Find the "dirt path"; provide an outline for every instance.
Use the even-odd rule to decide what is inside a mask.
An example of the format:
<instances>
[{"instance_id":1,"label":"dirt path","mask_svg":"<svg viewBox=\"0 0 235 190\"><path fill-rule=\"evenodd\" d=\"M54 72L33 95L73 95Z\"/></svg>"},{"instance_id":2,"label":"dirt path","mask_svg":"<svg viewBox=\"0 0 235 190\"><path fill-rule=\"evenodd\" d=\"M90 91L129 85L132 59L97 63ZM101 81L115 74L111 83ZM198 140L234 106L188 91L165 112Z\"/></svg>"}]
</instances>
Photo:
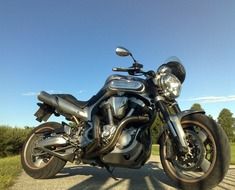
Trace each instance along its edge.
<instances>
[{"instance_id":1,"label":"dirt path","mask_svg":"<svg viewBox=\"0 0 235 190\"><path fill-rule=\"evenodd\" d=\"M163 173L162 167L157 156L153 156L148 162L145 166L138 170L130 169L121 169L117 168L114 172L115 177L117 177L118 181L114 180L106 171L105 169L100 168L92 167L88 165L79 165L67 164L65 168L58 174L52 179L43 180L39 180L33 179L27 175L23 172L18 178L15 184L9 190L156 190L169 190L178 189L176 185ZM223 182L218 185L214 190L226 190L235 189L235 167L231 167L228 173Z\"/></svg>"}]
</instances>

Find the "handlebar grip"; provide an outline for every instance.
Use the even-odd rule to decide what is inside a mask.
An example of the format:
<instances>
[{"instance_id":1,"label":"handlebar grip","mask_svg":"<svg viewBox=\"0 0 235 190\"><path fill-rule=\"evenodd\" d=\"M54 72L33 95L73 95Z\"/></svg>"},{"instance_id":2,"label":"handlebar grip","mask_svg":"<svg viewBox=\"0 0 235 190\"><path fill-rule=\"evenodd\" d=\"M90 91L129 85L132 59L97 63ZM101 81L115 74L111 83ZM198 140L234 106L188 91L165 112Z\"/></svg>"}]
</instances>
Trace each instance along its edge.
<instances>
[{"instance_id":1,"label":"handlebar grip","mask_svg":"<svg viewBox=\"0 0 235 190\"><path fill-rule=\"evenodd\" d=\"M116 67L111 70L115 71L126 72L130 69L124 68L120 68Z\"/></svg>"}]
</instances>

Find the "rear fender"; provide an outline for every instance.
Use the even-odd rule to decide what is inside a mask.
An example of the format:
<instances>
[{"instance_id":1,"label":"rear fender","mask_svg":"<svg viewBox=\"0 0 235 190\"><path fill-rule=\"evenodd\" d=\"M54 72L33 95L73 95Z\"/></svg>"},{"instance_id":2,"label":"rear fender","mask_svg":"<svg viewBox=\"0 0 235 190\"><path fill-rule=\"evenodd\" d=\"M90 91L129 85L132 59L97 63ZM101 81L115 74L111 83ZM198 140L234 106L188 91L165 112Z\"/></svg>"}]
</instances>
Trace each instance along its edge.
<instances>
[{"instance_id":1,"label":"rear fender","mask_svg":"<svg viewBox=\"0 0 235 190\"><path fill-rule=\"evenodd\" d=\"M180 121L185 117L190 115L199 114L205 114L205 111L203 110L198 111L192 110L187 110L180 112L176 114L176 117L178 117ZM161 143L160 142L160 140L163 134L168 128L168 127L169 126L165 125L162 127L161 128L157 138L157 144Z\"/></svg>"},{"instance_id":2,"label":"rear fender","mask_svg":"<svg viewBox=\"0 0 235 190\"><path fill-rule=\"evenodd\" d=\"M44 103L38 103L37 106L38 104L39 108L35 114L33 115L35 116L37 121L41 122L42 121L47 121L54 112L55 114L55 108L54 108L51 106Z\"/></svg>"}]
</instances>

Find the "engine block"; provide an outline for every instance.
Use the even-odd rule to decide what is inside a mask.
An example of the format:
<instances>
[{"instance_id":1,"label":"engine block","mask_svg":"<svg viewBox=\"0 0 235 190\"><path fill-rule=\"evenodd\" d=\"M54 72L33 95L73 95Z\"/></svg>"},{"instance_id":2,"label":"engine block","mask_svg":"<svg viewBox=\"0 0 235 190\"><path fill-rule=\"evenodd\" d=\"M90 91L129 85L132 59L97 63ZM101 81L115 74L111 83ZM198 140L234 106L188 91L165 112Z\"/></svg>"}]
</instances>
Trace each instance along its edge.
<instances>
[{"instance_id":1,"label":"engine block","mask_svg":"<svg viewBox=\"0 0 235 190\"><path fill-rule=\"evenodd\" d=\"M127 104L128 98L126 97L118 97L114 96L116 97L112 97L108 100L113 109L113 116L119 119L123 118L125 116L128 105Z\"/></svg>"}]
</instances>

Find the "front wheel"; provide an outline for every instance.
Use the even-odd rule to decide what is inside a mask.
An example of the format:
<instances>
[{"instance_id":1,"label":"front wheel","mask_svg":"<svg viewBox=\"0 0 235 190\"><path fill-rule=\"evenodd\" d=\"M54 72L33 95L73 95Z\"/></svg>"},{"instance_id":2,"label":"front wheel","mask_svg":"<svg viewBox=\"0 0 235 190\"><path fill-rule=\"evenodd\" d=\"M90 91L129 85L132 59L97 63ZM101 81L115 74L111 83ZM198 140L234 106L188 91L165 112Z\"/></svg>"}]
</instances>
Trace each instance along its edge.
<instances>
[{"instance_id":1,"label":"front wheel","mask_svg":"<svg viewBox=\"0 0 235 190\"><path fill-rule=\"evenodd\" d=\"M227 136L221 127L217 125L215 121L206 116L202 114L195 114L184 117L181 122L183 129L186 135L186 138L189 149L188 153L184 154L177 153L177 148L172 141L168 135L164 134L160 140L160 156L161 160L164 170L168 175L171 178L183 189L208 189L212 188L221 182L228 170L230 161L230 148Z\"/></svg>"}]
</instances>

